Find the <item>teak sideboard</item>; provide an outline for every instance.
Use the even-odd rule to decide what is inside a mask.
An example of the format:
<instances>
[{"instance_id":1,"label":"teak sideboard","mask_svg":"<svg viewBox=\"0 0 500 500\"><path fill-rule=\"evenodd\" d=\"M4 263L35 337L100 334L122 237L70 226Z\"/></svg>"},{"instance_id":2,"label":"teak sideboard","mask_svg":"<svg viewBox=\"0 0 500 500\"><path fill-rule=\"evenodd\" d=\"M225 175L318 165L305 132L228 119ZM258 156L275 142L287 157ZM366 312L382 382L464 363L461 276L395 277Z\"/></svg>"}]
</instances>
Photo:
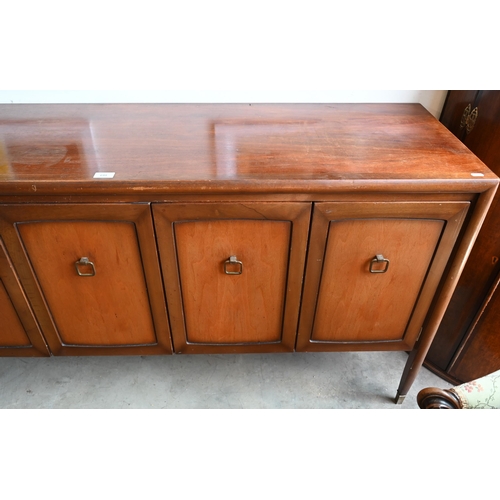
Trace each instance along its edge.
<instances>
[{"instance_id":1,"label":"teak sideboard","mask_svg":"<svg viewBox=\"0 0 500 500\"><path fill-rule=\"evenodd\" d=\"M395 400L401 402L411 386L429 348L497 188L498 178L422 106L415 104L341 104L329 105L157 104L13 105L0 105L0 354L6 356L92 355L199 353L244 353L308 351L404 350L410 353Z\"/></svg>"}]
</instances>

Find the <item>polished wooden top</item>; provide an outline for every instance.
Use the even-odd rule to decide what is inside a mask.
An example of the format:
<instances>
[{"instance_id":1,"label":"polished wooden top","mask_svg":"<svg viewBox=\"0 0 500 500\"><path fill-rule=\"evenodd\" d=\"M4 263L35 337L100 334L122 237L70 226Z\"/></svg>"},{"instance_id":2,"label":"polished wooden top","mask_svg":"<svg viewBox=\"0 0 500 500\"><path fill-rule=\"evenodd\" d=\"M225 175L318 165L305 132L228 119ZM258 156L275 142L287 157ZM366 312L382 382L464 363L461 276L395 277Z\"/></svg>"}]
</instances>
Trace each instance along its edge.
<instances>
[{"instance_id":1,"label":"polished wooden top","mask_svg":"<svg viewBox=\"0 0 500 500\"><path fill-rule=\"evenodd\" d=\"M497 177L455 137L419 104L54 104L0 104L0 194L58 194L94 192L124 193L149 191L159 193L244 191L249 192L299 192L356 189L379 190L382 182L385 189L418 191L429 189L483 191L497 182ZM112 179L93 178L97 172L115 172Z\"/></svg>"}]
</instances>

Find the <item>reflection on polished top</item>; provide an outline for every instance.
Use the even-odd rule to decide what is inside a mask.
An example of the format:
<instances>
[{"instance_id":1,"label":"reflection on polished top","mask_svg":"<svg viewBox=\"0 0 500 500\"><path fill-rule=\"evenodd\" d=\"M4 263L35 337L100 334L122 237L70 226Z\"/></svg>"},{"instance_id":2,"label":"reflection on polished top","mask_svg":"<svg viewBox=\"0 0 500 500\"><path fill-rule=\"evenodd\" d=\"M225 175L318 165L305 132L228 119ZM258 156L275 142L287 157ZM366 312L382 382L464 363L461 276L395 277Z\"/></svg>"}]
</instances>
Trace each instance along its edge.
<instances>
[{"instance_id":1,"label":"reflection on polished top","mask_svg":"<svg viewBox=\"0 0 500 500\"><path fill-rule=\"evenodd\" d=\"M251 104L126 104L34 105L12 104L0 106L0 194L22 193L35 183L46 192L64 187L131 190L146 186L159 192L186 188L201 191L222 189L222 185L251 191L275 189L282 190L327 189L333 185L352 185L352 181L373 188L378 182L422 182L441 179L467 183L497 178L457 139L419 104ZM98 172L113 172L112 179L93 178Z\"/></svg>"}]
</instances>

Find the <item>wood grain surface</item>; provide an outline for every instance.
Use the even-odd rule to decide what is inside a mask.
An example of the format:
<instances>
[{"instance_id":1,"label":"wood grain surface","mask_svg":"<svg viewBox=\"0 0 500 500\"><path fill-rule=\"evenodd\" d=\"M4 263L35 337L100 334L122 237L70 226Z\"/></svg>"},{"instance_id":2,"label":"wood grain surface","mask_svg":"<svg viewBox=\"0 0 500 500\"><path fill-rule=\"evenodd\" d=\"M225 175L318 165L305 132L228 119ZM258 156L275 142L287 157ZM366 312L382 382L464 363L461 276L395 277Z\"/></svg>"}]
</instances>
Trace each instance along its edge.
<instances>
[{"instance_id":1,"label":"wood grain surface","mask_svg":"<svg viewBox=\"0 0 500 500\"><path fill-rule=\"evenodd\" d=\"M310 218L311 205L307 203L195 203L191 204L154 204L153 209L175 351L198 353L223 352L258 352L293 351L295 343ZM223 265L232 254L243 263L242 275L225 275ZM228 269L235 271L239 268L235 266Z\"/></svg>"},{"instance_id":2,"label":"wood grain surface","mask_svg":"<svg viewBox=\"0 0 500 500\"><path fill-rule=\"evenodd\" d=\"M406 395L430 346L498 186L498 178L420 104L92 104L86 105L0 105L0 236L47 342L54 355L172 353L170 327L175 353L269 352L301 350L411 350L398 393ZM90 283L71 285L70 269L80 257L88 257L106 279L92 290ZM365 282L366 263L380 252L392 261L390 271ZM245 264L242 276L221 276L221 263L233 254ZM376 278L390 279L392 270L397 274L394 288ZM335 327L334 323L353 326L353 331ZM370 332L369 315L376 324Z\"/></svg>"},{"instance_id":3,"label":"wood grain surface","mask_svg":"<svg viewBox=\"0 0 500 500\"><path fill-rule=\"evenodd\" d=\"M0 356L48 356L49 352L27 299L7 253L3 242L0 238Z\"/></svg>"},{"instance_id":4,"label":"wood grain surface","mask_svg":"<svg viewBox=\"0 0 500 500\"><path fill-rule=\"evenodd\" d=\"M107 346L116 345L155 344L156 340L134 224L123 222L69 221L18 223L18 230L57 327L62 342L67 345L94 345ZM77 273L74 263L85 256L95 264L96 274L91 277L81 277ZM90 273L90 266L81 266L83 273Z\"/></svg>"},{"instance_id":5,"label":"wood grain surface","mask_svg":"<svg viewBox=\"0 0 500 500\"><path fill-rule=\"evenodd\" d=\"M76 184L79 194L128 192L173 193L188 190L192 193L216 193L220 190L259 193L273 191L304 192L308 190L351 189L354 180L358 189L374 189L382 180L385 190L395 190L402 181L412 181L414 191L431 185L447 192L461 186L479 185L494 178L487 168L450 132L420 105L414 104L172 104L103 104L55 105L0 105L0 139L6 160L0 169L0 194L26 193L37 195L73 193ZM115 172L113 179L94 179L95 172ZM471 173L484 174L482 178L471 177Z\"/></svg>"},{"instance_id":6,"label":"wood grain surface","mask_svg":"<svg viewBox=\"0 0 500 500\"><path fill-rule=\"evenodd\" d=\"M222 343L279 342L281 337L291 232L291 223L283 221L222 221L213 221L176 223L174 228L176 241L188 342L195 343ZM224 262L234 255L242 264L241 275L229 275L224 273ZM240 272L239 265L226 264L228 272Z\"/></svg>"},{"instance_id":7,"label":"wood grain surface","mask_svg":"<svg viewBox=\"0 0 500 500\"><path fill-rule=\"evenodd\" d=\"M0 206L0 217L4 222L4 233L16 250L25 255L33 274L33 279L28 272L24 279L32 301L39 305L40 298L46 307L37 308L42 329L52 352L58 354L111 353L120 354L171 353L171 344L149 204L79 204L69 205ZM84 256L95 264L95 276L83 277L78 275L75 265ZM81 266L82 272L90 272L90 266Z\"/></svg>"},{"instance_id":8,"label":"wood grain surface","mask_svg":"<svg viewBox=\"0 0 500 500\"><path fill-rule=\"evenodd\" d=\"M336 341L345 342L402 340L413 309L444 226L444 221L436 220L398 219L331 221L322 279L319 294L312 339L316 341ZM390 261L386 273L370 273L370 262L378 253Z\"/></svg>"},{"instance_id":9,"label":"wood grain surface","mask_svg":"<svg viewBox=\"0 0 500 500\"><path fill-rule=\"evenodd\" d=\"M450 256L469 207L469 203L320 203L315 205L309 249L297 346L297 350L410 350L416 342L442 273ZM388 271L383 274L370 274L370 262L379 253L390 261Z\"/></svg>"},{"instance_id":10,"label":"wood grain surface","mask_svg":"<svg viewBox=\"0 0 500 500\"><path fill-rule=\"evenodd\" d=\"M1 320L0 329L0 347L29 346L31 345L30 341L16 312L9 296L2 281L0 279L0 316Z\"/></svg>"}]
</instances>

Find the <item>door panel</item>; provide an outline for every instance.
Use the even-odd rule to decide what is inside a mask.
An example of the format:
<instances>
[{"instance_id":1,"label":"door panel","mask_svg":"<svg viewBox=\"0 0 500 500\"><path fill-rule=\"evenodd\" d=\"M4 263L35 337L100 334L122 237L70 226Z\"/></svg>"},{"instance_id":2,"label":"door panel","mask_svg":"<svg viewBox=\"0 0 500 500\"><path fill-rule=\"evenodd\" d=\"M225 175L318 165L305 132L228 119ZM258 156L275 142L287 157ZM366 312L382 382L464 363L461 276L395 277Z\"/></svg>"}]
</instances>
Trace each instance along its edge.
<instances>
[{"instance_id":1,"label":"door panel","mask_svg":"<svg viewBox=\"0 0 500 500\"><path fill-rule=\"evenodd\" d=\"M459 381L470 381L484 376L500 369L500 336L498 332L498 326L500 322L500 275L497 275L496 279L469 330L451 363L448 369L450 376Z\"/></svg>"},{"instance_id":2,"label":"door panel","mask_svg":"<svg viewBox=\"0 0 500 500\"><path fill-rule=\"evenodd\" d=\"M315 205L297 346L297 350L356 350L375 349L386 350L411 349L416 340L469 206L469 202L419 203L320 203Z\"/></svg>"},{"instance_id":3,"label":"door panel","mask_svg":"<svg viewBox=\"0 0 500 500\"><path fill-rule=\"evenodd\" d=\"M265 221L218 220L175 223L174 227L183 297L188 343L216 343L279 342L281 338L288 256L291 232L291 222ZM234 254L242 264L224 263ZM225 269L229 271L242 274L226 274Z\"/></svg>"},{"instance_id":4,"label":"door panel","mask_svg":"<svg viewBox=\"0 0 500 500\"><path fill-rule=\"evenodd\" d=\"M444 225L444 221L405 219L331 221L323 271L325 278L321 282L317 309L312 338L316 341L351 341L402 340L411 314ZM370 273L371 260L380 253L389 261L387 272ZM380 271L384 270L387 264L380 264Z\"/></svg>"},{"instance_id":5,"label":"door panel","mask_svg":"<svg viewBox=\"0 0 500 500\"><path fill-rule=\"evenodd\" d=\"M157 340L154 329L134 224L123 222L105 222L85 221L18 223L18 230L57 327L62 342L66 345L87 345L102 346L144 344L155 344ZM94 264L95 276L79 276L75 264L84 256ZM78 264L81 274L93 273L91 266Z\"/></svg>"},{"instance_id":6,"label":"door panel","mask_svg":"<svg viewBox=\"0 0 500 500\"><path fill-rule=\"evenodd\" d=\"M1 240L0 241L0 356L45 356L49 355L46 345L15 273Z\"/></svg>"},{"instance_id":7,"label":"door panel","mask_svg":"<svg viewBox=\"0 0 500 500\"><path fill-rule=\"evenodd\" d=\"M156 204L153 209L163 270L173 337L175 352L257 352L290 351L294 349L311 206L307 203L211 203L195 204ZM236 262L230 263L231 256Z\"/></svg>"},{"instance_id":8,"label":"door panel","mask_svg":"<svg viewBox=\"0 0 500 500\"><path fill-rule=\"evenodd\" d=\"M0 316L2 320L0 327L0 347L26 346L30 346L31 344L28 338L20 320L1 280L0 281Z\"/></svg>"},{"instance_id":9,"label":"door panel","mask_svg":"<svg viewBox=\"0 0 500 500\"><path fill-rule=\"evenodd\" d=\"M171 353L170 338L150 210L148 204L98 205L79 205L38 206L22 207L8 206L0 207L0 214L8 219L36 280L36 287L49 314L43 316L43 327L50 346L55 354L126 354Z\"/></svg>"}]
</instances>

